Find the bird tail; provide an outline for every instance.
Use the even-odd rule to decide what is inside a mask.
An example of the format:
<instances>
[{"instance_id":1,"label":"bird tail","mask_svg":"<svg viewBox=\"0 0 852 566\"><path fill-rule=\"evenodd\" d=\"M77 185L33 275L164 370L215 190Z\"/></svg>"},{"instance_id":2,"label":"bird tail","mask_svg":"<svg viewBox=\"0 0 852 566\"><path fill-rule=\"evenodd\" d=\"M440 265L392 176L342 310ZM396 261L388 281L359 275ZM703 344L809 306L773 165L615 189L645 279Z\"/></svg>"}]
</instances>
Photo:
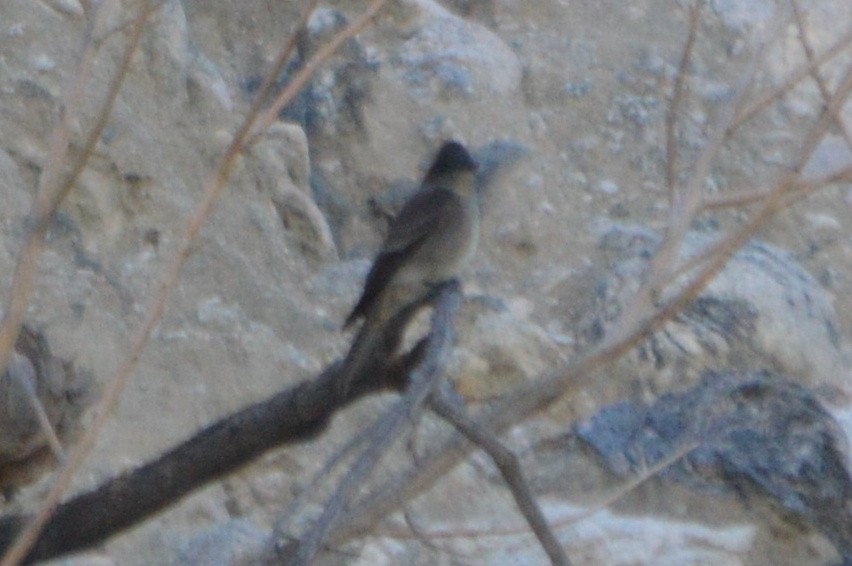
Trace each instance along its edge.
<instances>
[{"instance_id":1,"label":"bird tail","mask_svg":"<svg viewBox=\"0 0 852 566\"><path fill-rule=\"evenodd\" d=\"M360 328L345 358L341 375L338 379L338 393L344 397L349 394L354 383L366 379L369 373L380 371L385 363L393 354L397 348L399 340L395 338L389 328L368 318Z\"/></svg>"},{"instance_id":2,"label":"bird tail","mask_svg":"<svg viewBox=\"0 0 852 566\"><path fill-rule=\"evenodd\" d=\"M376 309L367 315L344 360L341 376L337 379L340 386L337 390L342 397L349 395L353 383L366 379L370 373L379 374L388 368L389 362L397 354L403 339L406 327L421 305L419 301L403 308L390 317L382 316L382 309Z\"/></svg>"}]
</instances>

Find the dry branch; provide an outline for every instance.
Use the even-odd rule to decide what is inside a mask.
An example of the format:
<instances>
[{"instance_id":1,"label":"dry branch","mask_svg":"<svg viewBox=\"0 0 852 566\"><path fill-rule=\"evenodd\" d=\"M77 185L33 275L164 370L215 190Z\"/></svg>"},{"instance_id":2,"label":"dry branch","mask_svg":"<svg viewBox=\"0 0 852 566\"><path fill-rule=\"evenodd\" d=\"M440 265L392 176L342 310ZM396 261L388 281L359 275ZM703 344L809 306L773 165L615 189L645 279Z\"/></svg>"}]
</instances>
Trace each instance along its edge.
<instances>
[{"instance_id":1,"label":"dry branch","mask_svg":"<svg viewBox=\"0 0 852 566\"><path fill-rule=\"evenodd\" d=\"M88 547L104 540L173 504L192 491L237 469L272 448L312 440L324 430L336 412L363 396L390 388L398 389L410 376L429 392L435 375L444 365L452 339L452 327L449 321L458 305L460 294L458 286L450 284L440 289L437 296L436 312L440 314L430 335L416 350L381 374L358 375L344 397L336 381L341 369L340 363L333 364L314 379L287 389L264 401L252 405L209 426L153 461L113 479L91 491L77 496L57 508L29 553L20 559L28 562L43 560ZM26 516L7 516L0 519L0 550L7 549L30 518ZM407 418L414 398L405 397L402 417Z\"/></svg>"},{"instance_id":2,"label":"dry branch","mask_svg":"<svg viewBox=\"0 0 852 566\"><path fill-rule=\"evenodd\" d=\"M786 81L746 107L738 114L728 133L732 133L771 105L776 102L808 76L827 62L835 58L852 44L852 28L850 28L820 55L790 74Z\"/></svg>"},{"instance_id":3,"label":"dry branch","mask_svg":"<svg viewBox=\"0 0 852 566\"><path fill-rule=\"evenodd\" d=\"M687 39L684 46L675 79L672 96L666 115L666 187L669 193L670 205L674 200L677 166L676 135L677 118L683 96L690 57L693 49L699 23L702 3L698 0L690 7L689 29Z\"/></svg>"},{"instance_id":4,"label":"dry branch","mask_svg":"<svg viewBox=\"0 0 852 566\"><path fill-rule=\"evenodd\" d=\"M334 395L334 381L338 367L332 366L313 381L300 384L284 391L263 402L252 405L210 426L152 462L114 478L93 491L79 495L58 507L54 515L50 518L32 550L26 556L26 561L43 560L91 546L150 516L206 483L233 471L274 446L307 441L321 432L334 412L368 390L355 391L350 399L336 403ZM29 518L20 516L11 516L0 519L0 548L6 548Z\"/></svg>"},{"instance_id":5,"label":"dry branch","mask_svg":"<svg viewBox=\"0 0 852 566\"><path fill-rule=\"evenodd\" d=\"M821 76L818 68L814 65L815 57L806 28L805 17L800 8L797 0L791 0L791 4L795 18L798 30L800 42L808 63L812 67L810 74L816 83L825 104L828 105L831 98L829 89L825 82ZM852 150L852 138L840 114L834 114L833 117L849 149Z\"/></svg>"},{"instance_id":6,"label":"dry branch","mask_svg":"<svg viewBox=\"0 0 852 566\"><path fill-rule=\"evenodd\" d=\"M493 435L467 416L464 410L453 405L439 390L431 397L429 405L431 409L454 426L458 431L487 453L500 471L515 500L518 507L545 551L553 565L562 566L569 566L570 562L562 546L552 531L525 478L517 457Z\"/></svg>"}]
</instances>

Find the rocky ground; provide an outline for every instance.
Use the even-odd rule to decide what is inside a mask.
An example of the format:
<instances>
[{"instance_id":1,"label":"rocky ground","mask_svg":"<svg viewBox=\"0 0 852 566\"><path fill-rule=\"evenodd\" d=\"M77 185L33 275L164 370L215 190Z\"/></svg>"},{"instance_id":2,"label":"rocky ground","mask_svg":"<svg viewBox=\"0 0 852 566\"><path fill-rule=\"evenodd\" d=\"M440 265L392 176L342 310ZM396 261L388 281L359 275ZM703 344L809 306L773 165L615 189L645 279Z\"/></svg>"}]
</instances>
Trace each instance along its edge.
<instances>
[{"instance_id":1,"label":"rocky ground","mask_svg":"<svg viewBox=\"0 0 852 566\"><path fill-rule=\"evenodd\" d=\"M557 365L596 341L640 280L666 221L664 119L689 21L684 3L661 0L613 1L405 0L388 4L371 28L345 45L261 141L240 159L223 196L195 246L165 315L74 489L83 490L149 459L211 421L310 376L344 353L350 339L339 330L392 213L443 139L460 138L491 166L480 251L465 275L465 304L452 379L470 403L480 403ZM852 187L837 184L780 213L735 259L692 307L579 396L510 434L575 564L833 564L852 548L842 523L852 510L844 435L852 435L852 390L847 343L852 333L852 249ZM94 390L117 368L200 195L203 182L249 106L251 95L299 16L298 3L263 0L223 3L167 0L153 18L91 163L51 226L27 320ZM189 498L147 523L63 564L245 564L262 543L277 515L333 451L391 400L369 399L340 417L320 442L276 453ZM11 274L66 83L73 75L86 25L78 0L9 0L0 7L0 273ZM478 454L411 506L410 514L427 544L397 520L353 554L333 555L329 562L376 564L539 564L545 560L487 459ZM704 142L708 122L733 99L736 77L749 59L751 40L769 24L775 4L767 0L712 0L702 13L678 138L682 180ZM823 108L816 84L806 81L750 123L722 151L705 186L714 193L768 186L792 163L804 132ZM725 416L728 436L689 463L707 476L735 468L729 477L695 486L679 470L647 483L613 506L574 523L567 519L642 468L637 452L665 445L678 411L653 404L668 393L667 402L699 405L710 424ZM797 468L781 480L757 473L728 441L756 424L711 396L741 394L740 384L716 390L701 380L703 369L746 375L764 407L796 406L759 422L806 424L774 427L788 435L762 437L754 446L789 443ZM78 150L120 54L120 33L99 48L80 118L72 122L72 153ZM323 1L297 44L302 60L362 10L364 2ZM780 84L804 59L794 24L778 33L758 74L758 90ZM846 31L852 8L845 0L808 4L809 38L818 53ZM657 419L658 444L641 438L613 443L594 428L606 414ZM852 164L852 153L836 128L823 141L804 170L815 177ZM744 220L742 209L703 215L687 240L686 256ZM50 484L49 477L6 491L2 513L31 508ZM133 2L101 0L106 30L129 19ZM825 514L821 497L791 497L829 482L844 506ZM824 71L830 85L847 70L852 58L848 51ZM810 473L808 450L830 464ZM429 421L416 434L415 444L438 425ZM636 408L599 410L621 400ZM768 369L781 385L764 385ZM401 447L392 463L412 457Z\"/></svg>"}]
</instances>

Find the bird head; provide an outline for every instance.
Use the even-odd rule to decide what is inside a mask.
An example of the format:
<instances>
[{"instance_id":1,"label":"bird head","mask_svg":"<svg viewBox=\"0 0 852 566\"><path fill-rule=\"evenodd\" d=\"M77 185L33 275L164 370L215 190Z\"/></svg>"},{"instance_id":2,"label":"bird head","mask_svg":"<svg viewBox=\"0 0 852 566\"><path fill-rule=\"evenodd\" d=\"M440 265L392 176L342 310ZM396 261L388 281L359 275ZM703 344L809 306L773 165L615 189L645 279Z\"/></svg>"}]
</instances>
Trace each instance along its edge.
<instances>
[{"instance_id":1,"label":"bird head","mask_svg":"<svg viewBox=\"0 0 852 566\"><path fill-rule=\"evenodd\" d=\"M433 184L448 184L453 188L462 189L473 186L473 181L478 165L467 150L461 143L454 141L448 141L442 145L431 165L423 182Z\"/></svg>"}]
</instances>

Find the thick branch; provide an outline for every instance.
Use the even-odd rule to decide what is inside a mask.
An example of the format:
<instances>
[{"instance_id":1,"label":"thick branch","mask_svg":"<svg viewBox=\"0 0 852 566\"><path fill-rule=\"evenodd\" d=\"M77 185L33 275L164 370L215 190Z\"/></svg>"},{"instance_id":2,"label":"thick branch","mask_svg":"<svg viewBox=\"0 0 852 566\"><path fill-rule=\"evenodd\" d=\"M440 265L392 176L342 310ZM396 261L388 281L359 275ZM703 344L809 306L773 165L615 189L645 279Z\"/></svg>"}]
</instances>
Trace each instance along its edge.
<instances>
[{"instance_id":1,"label":"thick branch","mask_svg":"<svg viewBox=\"0 0 852 566\"><path fill-rule=\"evenodd\" d=\"M340 363L333 364L313 380L299 384L242 410L213 424L155 460L109 481L93 491L82 494L59 506L26 558L26 562L46 559L86 548L104 540L166 508L193 491L237 469L272 448L303 442L314 438L324 430L336 412L362 396L389 388L397 388L409 371L434 364L432 358L423 354L429 348L419 348L412 355L380 374L359 375L343 397L336 381L341 369ZM17 515L0 518L0 551L6 550L30 517ZM457 284L443 288L444 302L457 303L459 291ZM439 346L445 346L446 333L438 337Z\"/></svg>"}]
</instances>

